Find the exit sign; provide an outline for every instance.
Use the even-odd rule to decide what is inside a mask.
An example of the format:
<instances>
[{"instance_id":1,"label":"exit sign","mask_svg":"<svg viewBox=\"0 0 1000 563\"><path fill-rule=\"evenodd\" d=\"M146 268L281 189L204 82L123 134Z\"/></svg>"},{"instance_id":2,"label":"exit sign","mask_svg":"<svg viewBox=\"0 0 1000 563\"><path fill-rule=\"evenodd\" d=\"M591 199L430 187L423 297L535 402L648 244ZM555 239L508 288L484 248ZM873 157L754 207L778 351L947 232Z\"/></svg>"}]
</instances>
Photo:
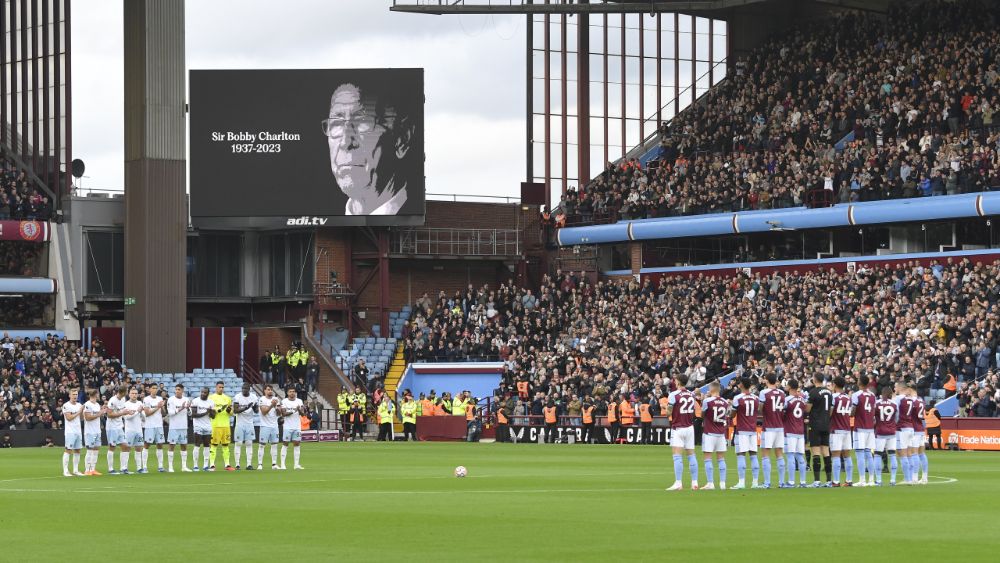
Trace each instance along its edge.
<instances>
[{"instance_id":1,"label":"exit sign","mask_svg":"<svg viewBox=\"0 0 1000 563\"><path fill-rule=\"evenodd\" d=\"M136 303L136 299L133 297L125 297L124 300L124 305L127 306L134 306Z\"/></svg>"}]
</instances>

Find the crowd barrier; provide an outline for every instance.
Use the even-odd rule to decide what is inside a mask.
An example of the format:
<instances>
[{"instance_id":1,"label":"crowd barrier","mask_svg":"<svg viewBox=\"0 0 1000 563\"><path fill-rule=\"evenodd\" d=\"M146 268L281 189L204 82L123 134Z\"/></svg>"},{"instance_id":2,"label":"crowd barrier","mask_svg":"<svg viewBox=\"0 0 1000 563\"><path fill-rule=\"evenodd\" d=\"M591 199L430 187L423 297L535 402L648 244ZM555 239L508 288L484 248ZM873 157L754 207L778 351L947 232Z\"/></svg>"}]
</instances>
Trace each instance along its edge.
<instances>
[{"instance_id":1,"label":"crowd barrier","mask_svg":"<svg viewBox=\"0 0 1000 563\"><path fill-rule=\"evenodd\" d=\"M509 421L506 434L501 438L494 423L484 429L482 437L502 439L513 442L582 442L584 429L581 417L560 416L548 437L543 417L529 416L512 416ZM962 418L942 417L942 441L963 450L1000 451L1000 418ZM417 420L416 436L418 441L465 441L467 434L467 422L463 416L419 416ZM666 417L654 417L646 433L637 418L634 424L620 426L617 443L665 445L669 443L669 424ZM45 429L29 430L0 430L0 441L8 434L14 447L41 447L49 437L54 447L62 447L64 443L63 430ZM344 434L335 422L324 429L303 431L303 441L340 441ZM612 443L612 430L605 417L597 417L591 434L595 443ZM373 424L366 424L366 436L370 438L378 428ZM700 422L696 422L696 442L700 444ZM189 432L189 444L193 443L193 437Z\"/></svg>"}]
</instances>

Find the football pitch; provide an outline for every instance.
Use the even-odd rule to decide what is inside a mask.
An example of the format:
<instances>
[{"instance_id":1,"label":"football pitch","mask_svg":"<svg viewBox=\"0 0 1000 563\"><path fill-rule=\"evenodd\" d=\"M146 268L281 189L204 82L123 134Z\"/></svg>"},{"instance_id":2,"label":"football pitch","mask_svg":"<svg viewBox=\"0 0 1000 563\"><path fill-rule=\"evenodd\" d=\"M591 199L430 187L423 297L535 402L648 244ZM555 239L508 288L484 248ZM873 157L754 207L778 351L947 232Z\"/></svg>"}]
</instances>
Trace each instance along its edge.
<instances>
[{"instance_id":1,"label":"football pitch","mask_svg":"<svg viewBox=\"0 0 1000 563\"><path fill-rule=\"evenodd\" d=\"M458 561L481 560L528 561L612 560L869 561L996 560L996 526L1000 484L1000 454L985 452L930 452L931 484L919 487L664 492L673 481L671 455L668 447L460 443L346 443L303 445L302 462L306 470L157 474L62 478L60 449L0 449L0 532L3 560L110 560L132 551L136 560ZM467 466L470 476L460 480L451 474L457 465ZM736 483L735 462L730 451L729 485ZM97 469L107 470L103 449Z\"/></svg>"}]
</instances>

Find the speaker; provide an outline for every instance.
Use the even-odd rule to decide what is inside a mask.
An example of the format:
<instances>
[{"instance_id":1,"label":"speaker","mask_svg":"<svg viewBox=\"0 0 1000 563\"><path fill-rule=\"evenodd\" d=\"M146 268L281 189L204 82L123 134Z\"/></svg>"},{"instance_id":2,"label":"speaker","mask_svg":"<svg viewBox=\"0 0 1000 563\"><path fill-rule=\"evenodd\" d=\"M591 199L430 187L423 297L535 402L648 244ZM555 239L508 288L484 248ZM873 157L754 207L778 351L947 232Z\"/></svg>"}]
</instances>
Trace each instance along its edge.
<instances>
[{"instance_id":1,"label":"speaker","mask_svg":"<svg viewBox=\"0 0 1000 563\"><path fill-rule=\"evenodd\" d=\"M520 197L522 205L544 205L545 201L545 183L523 182L520 185L521 188Z\"/></svg>"}]
</instances>

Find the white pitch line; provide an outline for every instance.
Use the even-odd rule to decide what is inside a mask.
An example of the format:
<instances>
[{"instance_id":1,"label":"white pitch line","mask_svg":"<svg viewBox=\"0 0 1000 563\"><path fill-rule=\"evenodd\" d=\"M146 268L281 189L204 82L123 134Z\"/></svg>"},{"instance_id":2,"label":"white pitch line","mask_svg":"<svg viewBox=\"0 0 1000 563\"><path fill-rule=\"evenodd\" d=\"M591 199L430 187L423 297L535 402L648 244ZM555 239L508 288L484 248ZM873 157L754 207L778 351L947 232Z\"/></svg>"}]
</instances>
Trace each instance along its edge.
<instances>
[{"instance_id":1,"label":"white pitch line","mask_svg":"<svg viewBox=\"0 0 1000 563\"><path fill-rule=\"evenodd\" d=\"M21 481L38 480L53 479L57 479L61 477L53 476L44 476L42 477L30 477L0 480L0 483L17 482Z\"/></svg>"}]
</instances>

